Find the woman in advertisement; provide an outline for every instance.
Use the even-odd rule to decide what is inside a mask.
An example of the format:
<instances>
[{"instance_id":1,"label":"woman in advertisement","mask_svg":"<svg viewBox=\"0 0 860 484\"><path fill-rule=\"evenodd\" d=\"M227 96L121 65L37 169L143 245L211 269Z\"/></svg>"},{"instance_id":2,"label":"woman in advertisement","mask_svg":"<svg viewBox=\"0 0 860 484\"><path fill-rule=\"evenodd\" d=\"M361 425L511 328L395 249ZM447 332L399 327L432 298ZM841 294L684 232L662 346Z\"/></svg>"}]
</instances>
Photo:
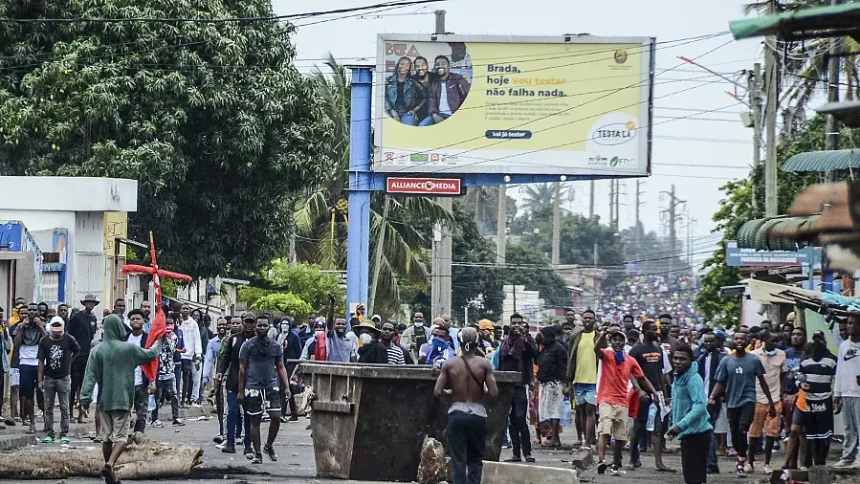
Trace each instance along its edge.
<instances>
[{"instance_id":1,"label":"woman in advertisement","mask_svg":"<svg viewBox=\"0 0 860 484\"><path fill-rule=\"evenodd\" d=\"M424 90L415 80L412 75L412 61L407 57L401 57L397 62L394 73L390 75L386 83L385 94L385 110L388 115L405 125L416 126L419 120L416 113L425 109L426 98L424 94Z\"/></svg>"}]
</instances>

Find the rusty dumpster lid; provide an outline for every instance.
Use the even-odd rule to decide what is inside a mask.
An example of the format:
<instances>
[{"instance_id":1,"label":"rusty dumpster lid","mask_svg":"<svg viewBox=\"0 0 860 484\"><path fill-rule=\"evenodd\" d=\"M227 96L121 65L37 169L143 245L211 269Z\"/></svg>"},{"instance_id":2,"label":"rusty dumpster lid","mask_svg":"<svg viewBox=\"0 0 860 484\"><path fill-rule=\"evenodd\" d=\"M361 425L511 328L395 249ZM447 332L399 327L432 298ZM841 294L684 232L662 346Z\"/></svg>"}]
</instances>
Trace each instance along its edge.
<instances>
[{"instance_id":1,"label":"rusty dumpster lid","mask_svg":"<svg viewBox=\"0 0 860 484\"><path fill-rule=\"evenodd\" d=\"M302 361L300 365L300 371L305 374L344 376L359 378L391 379L436 380L438 375L431 367L422 365L396 365L353 363ZM522 377L518 372L503 371L495 371L494 375L498 383L519 383Z\"/></svg>"}]
</instances>

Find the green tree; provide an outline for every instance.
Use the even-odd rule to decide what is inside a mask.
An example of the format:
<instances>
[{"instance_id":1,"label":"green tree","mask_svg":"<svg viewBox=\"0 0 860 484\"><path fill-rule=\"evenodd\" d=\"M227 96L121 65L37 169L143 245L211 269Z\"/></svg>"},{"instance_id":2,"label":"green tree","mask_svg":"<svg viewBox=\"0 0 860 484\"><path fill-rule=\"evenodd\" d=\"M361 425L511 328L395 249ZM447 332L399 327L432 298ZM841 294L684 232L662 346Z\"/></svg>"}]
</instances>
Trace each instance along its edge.
<instances>
[{"instance_id":1,"label":"green tree","mask_svg":"<svg viewBox=\"0 0 860 484\"><path fill-rule=\"evenodd\" d=\"M696 306L703 314L707 320L712 320L731 325L740 317L740 301L734 298L719 298L719 287L738 284L740 280L740 271L725 265L725 251L727 241L735 239L738 231L743 224L750 220L763 217L762 208L764 204L764 182L761 169L751 173L751 178L727 183L722 188L726 195L713 219L717 224L714 232L724 234L714 254L704 262L703 269L706 273L701 282L701 289L696 298ZM789 142L780 145L778 151L778 162L780 166L787 160L798 153L822 150L824 135L824 117L816 116L803 126L802 131ZM819 181L819 174L814 172L806 173L792 173L780 172L778 180L779 206L779 213L786 213L793 200L804 188ZM860 142L860 129L841 128L840 139L847 143ZM758 211L752 210L752 188L754 184ZM847 170L837 174L839 179L850 179L851 175Z\"/></svg>"},{"instance_id":2,"label":"green tree","mask_svg":"<svg viewBox=\"0 0 860 484\"><path fill-rule=\"evenodd\" d=\"M350 96L346 70L331 57L326 63L327 71L317 71L314 76L322 94L318 100L326 117L334 127L332 142L326 146L326 160L332 160L323 167L326 174L320 183L312 185L303 196L304 201L296 207L294 216L298 238L296 246L300 260L316 263L327 269L344 269L346 265L346 243L348 206L346 189L349 160ZM430 197L391 197L379 192L373 192L371 203L371 261L370 274L374 274L376 242L384 230L385 240L375 310L397 311L400 299L398 280L404 277L426 277L427 273L420 256L422 250L428 246L428 237L433 223L450 220L450 215ZM389 217L383 221L384 203L389 202Z\"/></svg>"},{"instance_id":3,"label":"green tree","mask_svg":"<svg viewBox=\"0 0 860 484\"><path fill-rule=\"evenodd\" d=\"M496 320L501 316L503 299L501 274L497 268L485 266L496 262L496 247L486 239L480 236L471 211L461 203L455 201L454 210L453 239L452 243L453 259L459 264L452 267L452 310L459 314L463 312L464 307L469 306L470 321L475 322L483 317Z\"/></svg>"},{"instance_id":4,"label":"green tree","mask_svg":"<svg viewBox=\"0 0 860 484\"><path fill-rule=\"evenodd\" d=\"M518 285L524 285L527 290L539 291L540 296L548 306L571 306L571 300L564 279L554 273L547 258L529 246L521 245L508 245L506 249L506 261L508 265L520 267L509 267L504 270L504 278L505 284Z\"/></svg>"},{"instance_id":5,"label":"green tree","mask_svg":"<svg viewBox=\"0 0 860 484\"><path fill-rule=\"evenodd\" d=\"M314 312L312 307L300 297L292 293L273 293L261 297L252 304L251 309L257 310L276 311L284 315L288 315L295 320L305 319L310 314Z\"/></svg>"},{"instance_id":6,"label":"green tree","mask_svg":"<svg viewBox=\"0 0 860 484\"><path fill-rule=\"evenodd\" d=\"M290 199L326 174L324 167L332 132L330 120L322 113L316 84L294 69L293 27L283 22L208 23L186 22L144 23L66 22L41 24L2 22L0 32L0 174L79 176L132 178L139 181L138 211L130 216L130 236L144 241L151 230L163 254L159 260L166 267L197 276L253 271L282 253L285 245L280 235L290 231ZM269 0L234 0L152 2L141 0L72 0L65 2L0 2L0 18L190 18L261 17L273 14Z\"/></svg>"},{"instance_id":7,"label":"green tree","mask_svg":"<svg viewBox=\"0 0 860 484\"><path fill-rule=\"evenodd\" d=\"M271 294L288 292L298 297L309 304L315 312L322 313L328 308L328 293L336 296L336 310L342 313L345 309L345 295L338 276L330 272L324 272L319 266L304 263L293 265L283 259L276 259L261 271L261 277L253 281L251 286L244 286L239 289L239 299L250 305L262 297Z\"/></svg>"}]
</instances>

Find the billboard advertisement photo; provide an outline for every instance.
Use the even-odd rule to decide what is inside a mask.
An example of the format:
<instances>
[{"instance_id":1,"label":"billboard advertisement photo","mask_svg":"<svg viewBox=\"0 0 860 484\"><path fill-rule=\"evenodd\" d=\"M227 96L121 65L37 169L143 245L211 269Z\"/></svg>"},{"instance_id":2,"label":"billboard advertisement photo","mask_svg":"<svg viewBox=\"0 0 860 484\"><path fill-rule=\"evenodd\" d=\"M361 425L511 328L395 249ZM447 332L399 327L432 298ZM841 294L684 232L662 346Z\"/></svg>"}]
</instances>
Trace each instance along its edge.
<instances>
[{"instance_id":1,"label":"billboard advertisement photo","mask_svg":"<svg viewBox=\"0 0 860 484\"><path fill-rule=\"evenodd\" d=\"M380 34L375 87L375 138L374 171L394 175L444 173L562 174L577 175L644 176L650 172L650 114L653 91L654 38L608 38L587 36L521 37Z\"/></svg>"}]
</instances>

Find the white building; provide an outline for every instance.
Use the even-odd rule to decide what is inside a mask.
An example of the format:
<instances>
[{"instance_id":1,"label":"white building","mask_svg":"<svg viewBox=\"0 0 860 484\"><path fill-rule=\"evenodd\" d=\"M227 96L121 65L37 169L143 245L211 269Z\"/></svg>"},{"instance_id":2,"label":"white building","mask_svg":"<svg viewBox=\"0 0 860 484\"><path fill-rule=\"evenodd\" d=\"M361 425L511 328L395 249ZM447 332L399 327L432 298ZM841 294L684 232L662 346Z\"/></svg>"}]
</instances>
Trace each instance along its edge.
<instances>
[{"instance_id":1,"label":"white building","mask_svg":"<svg viewBox=\"0 0 860 484\"><path fill-rule=\"evenodd\" d=\"M19 279L15 276L16 264L22 264L22 259L13 257L9 254L0 258L0 306L8 308L13 298L20 295L28 300L48 301L54 303L62 301L76 307L86 294L94 294L102 303L100 307L112 307L112 299L125 293L123 278L117 278L115 272L125 261L125 246L114 247L114 237L127 237L127 213L137 210L137 181L124 179L69 177L0 177L0 227L23 226L35 242L41 255L42 274L34 278L32 294L25 287L26 294L17 294ZM11 250L8 246L0 245L0 253ZM35 263L32 258L21 266ZM118 249L120 255L116 262L114 256ZM115 289L114 280L120 281ZM15 234L22 233L20 227Z\"/></svg>"}]
</instances>

